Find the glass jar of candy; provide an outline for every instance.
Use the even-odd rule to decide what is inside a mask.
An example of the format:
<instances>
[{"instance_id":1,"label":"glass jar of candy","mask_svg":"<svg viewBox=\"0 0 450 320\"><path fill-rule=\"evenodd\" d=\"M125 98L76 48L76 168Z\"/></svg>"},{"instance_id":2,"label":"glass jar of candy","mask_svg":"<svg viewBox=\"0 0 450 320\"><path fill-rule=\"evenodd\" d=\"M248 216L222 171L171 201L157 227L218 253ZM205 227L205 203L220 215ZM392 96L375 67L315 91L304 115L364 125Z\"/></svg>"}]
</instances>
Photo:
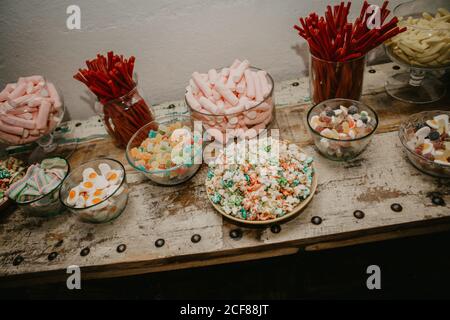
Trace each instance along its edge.
<instances>
[{"instance_id":1,"label":"glass jar of candy","mask_svg":"<svg viewBox=\"0 0 450 320\"><path fill-rule=\"evenodd\" d=\"M102 120L108 133L113 139L115 145L120 148L125 149L129 141L132 137L141 127L154 120L154 114L149 104L146 103L138 88L136 80L136 86L126 94L120 98L108 101L104 103L97 102L95 108L96 111Z\"/></svg>"},{"instance_id":2,"label":"glass jar of candy","mask_svg":"<svg viewBox=\"0 0 450 320\"><path fill-rule=\"evenodd\" d=\"M360 100L362 92L364 73L366 62L366 55L352 60L341 62L329 61L318 58L311 54L310 55L309 77L310 81L310 96L313 104L317 104L328 99L341 98L353 100Z\"/></svg>"}]
</instances>

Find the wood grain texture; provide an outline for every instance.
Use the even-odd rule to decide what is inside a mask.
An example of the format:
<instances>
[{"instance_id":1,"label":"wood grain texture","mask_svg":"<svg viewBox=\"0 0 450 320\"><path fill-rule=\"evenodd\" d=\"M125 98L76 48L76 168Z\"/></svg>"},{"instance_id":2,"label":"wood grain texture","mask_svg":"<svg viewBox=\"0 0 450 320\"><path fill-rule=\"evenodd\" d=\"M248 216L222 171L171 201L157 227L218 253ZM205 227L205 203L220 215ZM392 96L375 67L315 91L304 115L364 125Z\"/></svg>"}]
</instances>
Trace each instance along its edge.
<instances>
[{"instance_id":1,"label":"wood grain texture","mask_svg":"<svg viewBox=\"0 0 450 320\"><path fill-rule=\"evenodd\" d=\"M319 179L317 191L312 201L298 217L281 225L281 233L272 233L269 227L247 228L233 224L216 212L207 199L204 184L207 167L202 167L195 177L182 185L167 187L155 185L131 168L126 162L123 150L115 148L108 138L80 145L76 153L71 159L72 167L94 158L109 157L117 159L125 165L131 190L128 206L121 216L113 222L99 225L81 223L74 214L66 213L51 219L27 218L19 211L0 215L0 286L14 285L23 281L59 281L66 278L65 269L70 265L80 265L85 279L120 276L241 261L294 253L300 248L315 250L443 230L450 224L450 182L423 175L409 163L398 139L396 130L401 121L413 113L426 109L449 108L448 98L434 105L419 108L392 100L384 92L364 95L363 100L378 111L381 120L379 130L367 150L357 159L344 163L330 161L317 154L308 135L304 120L309 105L305 104L277 109L277 125L282 139L288 139L302 146L306 152L314 156ZM440 192L447 206L434 206L429 196L430 192ZM244 232L239 240L232 239L229 232L238 228ZM355 210L364 210L365 218L358 220L352 215ZM393 212L390 207L395 202L403 207L402 212ZM311 218L319 215L322 219L321 225L312 225ZM126 252L118 253L116 249L119 244L127 244ZM201 241L195 244L190 240L195 233L201 236ZM154 242L159 239L165 239L165 245L158 249ZM79 254L83 248L90 248L90 254L84 257ZM48 255L53 252L59 253L55 260L49 262ZM19 255L25 259L15 267L13 261Z\"/></svg>"}]
</instances>

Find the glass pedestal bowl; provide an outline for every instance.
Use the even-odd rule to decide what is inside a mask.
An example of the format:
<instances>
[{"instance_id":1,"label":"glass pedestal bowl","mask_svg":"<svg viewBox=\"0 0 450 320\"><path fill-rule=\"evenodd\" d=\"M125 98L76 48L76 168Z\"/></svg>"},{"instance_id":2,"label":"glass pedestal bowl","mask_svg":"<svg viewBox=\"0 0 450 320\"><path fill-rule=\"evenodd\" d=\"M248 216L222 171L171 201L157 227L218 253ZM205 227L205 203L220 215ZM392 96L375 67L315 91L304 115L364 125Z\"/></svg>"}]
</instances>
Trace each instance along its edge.
<instances>
[{"instance_id":1,"label":"glass pedestal bowl","mask_svg":"<svg viewBox=\"0 0 450 320\"><path fill-rule=\"evenodd\" d=\"M0 132L0 158L6 158L8 154L7 147L27 145L33 143L37 143L38 146L32 151L27 160L29 164L39 163L46 158L59 157L64 159L68 159L76 149L77 143L73 143L69 145L61 145L61 141L54 135L55 130L61 123L64 117L66 110L62 95L58 89L58 93L61 100L61 106L54 114L53 120L49 121L47 129L35 136L29 136L25 139L21 139L16 141L9 140L4 133Z\"/></svg>"},{"instance_id":2,"label":"glass pedestal bowl","mask_svg":"<svg viewBox=\"0 0 450 320\"><path fill-rule=\"evenodd\" d=\"M400 4L394 10L393 14L401 19L398 26L406 27L407 31L398 35L385 43L386 52L392 61L409 69L409 73L398 73L388 78L385 84L386 92L394 98L406 102L420 104L435 102L442 98L446 93L448 85L439 80L435 74L450 69L450 18L444 18L441 13L450 9L448 0L415 0ZM424 21L434 18L437 14L442 21L438 27L432 28L431 23Z\"/></svg>"}]
</instances>

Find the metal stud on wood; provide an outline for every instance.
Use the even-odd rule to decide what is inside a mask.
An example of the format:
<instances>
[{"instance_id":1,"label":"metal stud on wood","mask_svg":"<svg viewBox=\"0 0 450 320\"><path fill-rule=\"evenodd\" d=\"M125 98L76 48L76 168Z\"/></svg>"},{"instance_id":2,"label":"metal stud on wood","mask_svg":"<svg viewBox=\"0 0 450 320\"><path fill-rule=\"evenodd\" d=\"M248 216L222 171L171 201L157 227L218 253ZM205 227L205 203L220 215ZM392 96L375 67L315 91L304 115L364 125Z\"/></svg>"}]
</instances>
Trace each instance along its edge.
<instances>
[{"instance_id":1,"label":"metal stud on wood","mask_svg":"<svg viewBox=\"0 0 450 320\"><path fill-rule=\"evenodd\" d=\"M163 246L164 246L165 242L165 240L163 239L159 239L155 241L155 246L159 248Z\"/></svg>"},{"instance_id":2,"label":"metal stud on wood","mask_svg":"<svg viewBox=\"0 0 450 320\"><path fill-rule=\"evenodd\" d=\"M19 256L16 257L13 261L13 265L16 266L20 265L24 260L24 258L23 257L19 255Z\"/></svg>"},{"instance_id":3,"label":"metal stud on wood","mask_svg":"<svg viewBox=\"0 0 450 320\"><path fill-rule=\"evenodd\" d=\"M395 203L391 205L391 210L395 212L400 212L404 209L403 208L400 204L396 203Z\"/></svg>"},{"instance_id":4,"label":"metal stud on wood","mask_svg":"<svg viewBox=\"0 0 450 320\"><path fill-rule=\"evenodd\" d=\"M117 252L119 253L123 253L126 249L128 247L124 244L120 244L117 248Z\"/></svg>"},{"instance_id":5,"label":"metal stud on wood","mask_svg":"<svg viewBox=\"0 0 450 320\"><path fill-rule=\"evenodd\" d=\"M191 241L194 243L197 243L201 241L201 236L199 234L195 234L191 237Z\"/></svg>"},{"instance_id":6,"label":"metal stud on wood","mask_svg":"<svg viewBox=\"0 0 450 320\"><path fill-rule=\"evenodd\" d=\"M312 216L311 222L315 225L320 225L322 222L322 218L318 216L314 216L313 218Z\"/></svg>"},{"instance_id":7,"label":"metal stud on wood","mask_svg":"<svg viewBox=\"0 0 450 320\"><path fill-rule=\"evenodd\" d=\"M355 218L356 217L358 219L363 219L365 217L365 213L363 211L359 210L355 210L353 214Z\"/></svg>"},{"instance_id":8,"label":"metal stud on wood","mask_svg":"<svg viewBox=\"0 0 450 320\"><path fill-rule=\"evenodd\" d=\"M272 225L270 229L271 229L271 232L277 234L281 232L281 226L276 224L277 225Z\"/></svg>"},{"instance_id":9,"label":"metal stud on wood","mask_svg":"<svg viewBox=\"0 0 450 320\"><path fill-rule=\"evenodd\" d=\"M56 252L51 252L48 256L48 260L51 261L55 260L58 255L58 253Z\"/></svg>"},{"instance_id":10,"label":"metal stud on wood","mask_svg":"<svg viewBox=\"0 0 450 320\"><path fill-rule=\"evenodd\" d=\"M242 230L240 229L234 229L230 231L230 237L235 240L238 240L242 238Z\"/></svg>"}]
</instances>

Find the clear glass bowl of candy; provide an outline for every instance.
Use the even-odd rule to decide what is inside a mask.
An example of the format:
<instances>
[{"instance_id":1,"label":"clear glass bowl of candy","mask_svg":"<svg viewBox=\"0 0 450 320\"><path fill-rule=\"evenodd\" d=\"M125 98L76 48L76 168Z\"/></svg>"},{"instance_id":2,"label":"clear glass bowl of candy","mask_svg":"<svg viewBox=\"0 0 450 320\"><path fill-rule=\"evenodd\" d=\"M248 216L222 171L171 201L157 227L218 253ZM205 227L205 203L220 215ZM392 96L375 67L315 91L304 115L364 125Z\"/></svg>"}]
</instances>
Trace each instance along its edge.
<instances>
[{"instance_id":1,"label":"clear glass bowl of candy","mask_svg":"<svg viewBox=\"0 0 450 320\"><path fill-rule=\"evenodd\" d=\"M274 122L275 118L274 83L273 78L265 71L251 66L248 60L241 61L236 59L231 66L219 69L212 69L205 73L194 72L185 93L185 101L194 120L201 121L211 140L216 141L223 145L234 138L251 139L268 130Z\"/></svg>"},{"instance_id":2,"label":"clear glass bowl of candy","mask_svg":"<svg viewBox=\"0 0 450 320\"><path fill-rule=\"evenodd\" d=\"M393 14L399 18L398 27L406 27L406 32L402 32L385 43L386 52L392 61L409 69L409 72L395 73L386 80L385 87L388 94L399 100L411 103L422 104L436 101L445 96L448 86L440 77L446 70L450 69L450 2L446 0L416 0L403 2L395 8Z\"/></svg>"},{"instance_id":3,"label":"clear glass bowl of candy","mask_svg":"<svg viewBox=\"0 0 450 320\"><path fill-rule=\"evenodd\" d=\"M322 102L312 107L307 114L307 121L310 134L317 148L322 155L329 159L337 161L347 161L355 158L361 154L369 144L378 126L378 117L375 111L370 107L358 101L346 99L331 99Z\"/></svg>"},{"instance_id":4,"label":"clear glass bowl of candy","mask_svg":"<svg viewBox=\"0 0 450 320\"><path fill-rule=\"evenodd\" d=\"M7 192L10 200L14 201L25 214L31 217L51 217L60 214L64 209L59 199L59 191L65 178L67 177L70 171L70 165L65 159L59 158L51 158L43 160L40 164L30 165L24 177L10 186Z\"/></svg>"},{"instance_id":5,"label":"clear glass bowl of candy","mask_svg":"<svg viewBox=\"0 0 450 320\"><path fill-rule=\"evenodd\" d=\"M192 118L188 116L176 114L157 118L140 129L131 139L126 150L126 157L130 165L139 172L143 174L155 183L163 185L174 185L182 183L190 179L198 170L202 163L202 129L200 124L196 127Z\"/></svg>"},{"instance_id":6,"label":"clear glass bowl of candy","mask_svg":"<svg viewBox=\"0 0 450 320\"><path fill-rule=\"evenodd\" d=\"M89 161L74 169L65 180L60 190L60 198L63 205L71 212L78 216L81 221L91 223L103 223L111 221L119 217L126 207L128 200L129 188L127 184L125 168L119 161L107 158L101 158L95 160Z\"/></svg>"},{"instance_id":7,"label":"clear glass bowl of candy","mask_svg":"<svg viewBox=\"0 0 450 320\"><path fill-rule=\"evenodd\" d=\"M13 146L23 145L37 142L38 146L34 150L29 157L28 163L37 163L47 158L58 157L67 159L76 150L76 143L68 144L63 145L61 138L54 134L55 129L61 124L65 115L65 107L62 94L53 83L47 80L43 76L35 75L34 76L20 77L16 83L8 83L0 93L0 145Z\"/></svg>"},{"instance_id":8,"label":"clear glass bowl of candy","mask_svg":"<svg viewBox=\"0 0 450 320\"><path fill-rule=\"evenodd\" d=\"M399 133L399 137L408 158L415 167L426 174L444 178L450 178L450 131L449 122L450 112L437 110L435 111L427 111L418 113L411 116L400 126Z\"/></svg>"}]
</instances>

